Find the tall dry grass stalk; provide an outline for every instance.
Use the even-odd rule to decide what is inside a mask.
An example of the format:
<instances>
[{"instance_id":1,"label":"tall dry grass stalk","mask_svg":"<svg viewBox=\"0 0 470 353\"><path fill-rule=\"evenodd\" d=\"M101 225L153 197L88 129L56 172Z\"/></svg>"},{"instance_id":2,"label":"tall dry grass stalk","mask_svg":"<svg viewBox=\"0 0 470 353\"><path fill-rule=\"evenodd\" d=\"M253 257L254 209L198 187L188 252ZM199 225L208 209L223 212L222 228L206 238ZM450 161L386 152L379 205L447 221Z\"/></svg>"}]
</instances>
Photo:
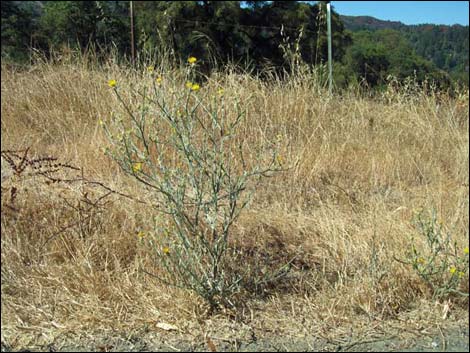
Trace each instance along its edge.
<instances>
[{"instance_id":1,"label":"tall dry grass stalk","mask_svg":"<svg viewBox=\"0 0 470 353\"><path fill-rule=\"evenodd\" d=\"M56 183L29 164L22 173L15 173L2 158L2 341L17 347L29 347L78 337L86 332L108 332L125 331L135 335L155 330L155 322L170 322L189 338L196 340L206 333L236 327L240 336L246 327L259 336L273 331L284 335L317 334L326 337L342 336L346 327L364 328L366 322L400 323L396 319L426 322L441 322L441 306L433 304L431 290L408 265L396 260L405 258L414 237L416 248L422 249L426 244L410 223L416 208L435 209L445 231L451 234L460 252L468 243L468 167L469 159L468 126L468 91L453 97L443 94L407 93L393 88L371 99L349 91L339 96L328 96L307 71L283 80L262 80L231 70L209 76L199 91L209 99L222 87L226 96L235 96L245 104L247 116L239 130L248 152L267 139L275 140L280 134L282 161L292 169L261 182L251 206L235 224L233 245L239 248L238 264L258 273L282 264L294 258L288 278L263 288L261 293L247 299L245 307L222 316L203 318L204 304L191 293L164 285L142 272L142 267L154 273L161 271L137 234L153 229L153 212L144 202L150 201L140 186L124 175L101 151L108 143L98 123L99 119L108 120L112 112L122 109L106 82L113 78L123 87L139 88L153 80L144 70L130 70L112 62L95 67L66 62L52 64L44 62L21 71L2 66L1 151L29 149L29 159L50 156L56 157L58 162L76 167L80 170L56 167ZM165 78L170 76L183 87L183 72L156 67L155 72L163 76L163 89L178 89L165 84ZM455 319L469 320L459 310L469 303L467 298L450 297ZM136 106L139 100L123 88L125 99ZM460 283L460 290L468 292L468 272ZM420 315L421 310L431 310L427 317ZM15 160L21 164L21 153Z\"/></svg>"}]
</instances>

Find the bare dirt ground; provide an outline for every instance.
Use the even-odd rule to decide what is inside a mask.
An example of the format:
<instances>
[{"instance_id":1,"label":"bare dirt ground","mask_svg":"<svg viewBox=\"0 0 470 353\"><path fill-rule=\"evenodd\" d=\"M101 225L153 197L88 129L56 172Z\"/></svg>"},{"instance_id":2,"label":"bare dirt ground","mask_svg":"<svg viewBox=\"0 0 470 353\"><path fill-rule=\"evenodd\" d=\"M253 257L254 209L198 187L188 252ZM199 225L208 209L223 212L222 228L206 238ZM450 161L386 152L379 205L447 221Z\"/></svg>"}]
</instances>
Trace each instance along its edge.
<instances>
[{"instance_id":1,"label":"bare dirt ground","mask_svg":"<svg viewBox=\"0 0 470 353\"><path fill-rule=\"evenodd\" d=\"M431 330L421 327L412 328L388 327L389 332L370 332L366 335L354 333L352 327L350 333L334 339L329 339L312 335L301 336L297 337L263 333L256 330L250 330L249 334L241 335L236 334L232 337L212 335L194 335L190 333L176 333L160 332L149 327L131 335L121 332L96 333L95 335L86 335L82 338L70 337L66 335L57 336L51 344L44 346L17 347L13 349L2 342L2 352L24 351L75 352L105 352L109 351L122 352L150 352L155 351L162 352L197 351L245 352L310 351L339 352L379 352L383 351L398 352L469 352L469 335L468 320L462 322L451 322L445 327ZM244 329L241 324L240 330Z\"/></svg>"}]
</instances>

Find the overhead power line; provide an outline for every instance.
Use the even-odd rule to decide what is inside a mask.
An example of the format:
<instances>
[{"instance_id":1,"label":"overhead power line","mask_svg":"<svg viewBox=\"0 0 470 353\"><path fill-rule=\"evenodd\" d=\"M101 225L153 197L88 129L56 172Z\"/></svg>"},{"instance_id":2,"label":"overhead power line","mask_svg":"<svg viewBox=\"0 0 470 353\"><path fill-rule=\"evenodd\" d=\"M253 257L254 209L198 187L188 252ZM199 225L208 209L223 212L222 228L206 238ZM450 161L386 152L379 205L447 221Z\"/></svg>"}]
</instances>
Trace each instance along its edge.
<instances>
[{"instance_id":1,"label":"overhead power line","mask_svg":"<svg viewBox=\"0 0 470 353\"><path fill-rule=\"evenodd\" d=\"M281 30L280 29L280 27L264 26L250 25L246 25L238 24L239 23L233 25L236 26L244 28L265 29ZM209 25L218 23L213 22L202 21L196 20L172 19L174 20L172 21L179 22L189 23L196 24L207 24ZM282 27L287 30L300 30L300 27L284 27L286 26ZM307 29L304 29L304 32L316 33L315 31Z\"/></svg>"}]
</instances>

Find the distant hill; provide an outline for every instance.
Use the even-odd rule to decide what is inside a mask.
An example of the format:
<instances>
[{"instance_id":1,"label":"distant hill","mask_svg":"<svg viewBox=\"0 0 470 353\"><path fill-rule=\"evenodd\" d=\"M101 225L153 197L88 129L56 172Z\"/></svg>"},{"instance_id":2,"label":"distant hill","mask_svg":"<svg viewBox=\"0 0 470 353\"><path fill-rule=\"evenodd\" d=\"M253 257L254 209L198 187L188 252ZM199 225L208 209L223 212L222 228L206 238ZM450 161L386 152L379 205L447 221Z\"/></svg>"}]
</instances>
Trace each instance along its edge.
<instances>
[{"instance_id":1,"label":"distant hill","mask_svg":"<svg viewBox=\"0 0 470 353\"><path fill-rule=\"evenodd\" d=\"M352 16L340 15L341 20L345 26L345 28L352 31L365 30L373 30L390 29L399 30L407 26L401 22L395 21L388 21L382 20L369 16Z\"/></svg>"},{"instance_id":2,"label":"distant hill","mask_svg":"<svg viewBox=\"0 0 470 353\"><path fill-rule=\"evenodd\" d=\"M346 29L355 32L363 30L374 31L388 29L395 30L401 33L409 42L417 54L433 63L439 68L449 73L451 77L460 81L465 82L468 86L469 78L469 26L455 25L450 26L446 25L425 24L415 25L407 25L397 21L390 21L382 20L369 16L349 16L339 15Z\"/></svg>"}]
</instances>

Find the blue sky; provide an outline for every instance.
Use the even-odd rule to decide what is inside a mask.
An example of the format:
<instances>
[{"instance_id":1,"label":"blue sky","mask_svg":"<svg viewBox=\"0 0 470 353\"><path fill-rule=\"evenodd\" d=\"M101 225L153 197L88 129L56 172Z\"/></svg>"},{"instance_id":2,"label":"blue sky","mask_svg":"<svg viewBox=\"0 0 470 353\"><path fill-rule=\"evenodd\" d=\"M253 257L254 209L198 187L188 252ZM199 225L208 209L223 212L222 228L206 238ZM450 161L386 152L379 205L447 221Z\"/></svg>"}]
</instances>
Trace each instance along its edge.
<instances>
[{"instance_id":1,"label":"blue sky","mask_svg":"<svg viewBox=\"0 0 470 353\"><path fill-rule=\"evenodd\" d=\"M337 13L344 15L351 15L355 16L364 15L375 17L383 20L400 21L406 24L418 24L427 23L453 25L454 24L469 25L469 1L331 1L331 3Z\"/></svg>"}]
</instances>

